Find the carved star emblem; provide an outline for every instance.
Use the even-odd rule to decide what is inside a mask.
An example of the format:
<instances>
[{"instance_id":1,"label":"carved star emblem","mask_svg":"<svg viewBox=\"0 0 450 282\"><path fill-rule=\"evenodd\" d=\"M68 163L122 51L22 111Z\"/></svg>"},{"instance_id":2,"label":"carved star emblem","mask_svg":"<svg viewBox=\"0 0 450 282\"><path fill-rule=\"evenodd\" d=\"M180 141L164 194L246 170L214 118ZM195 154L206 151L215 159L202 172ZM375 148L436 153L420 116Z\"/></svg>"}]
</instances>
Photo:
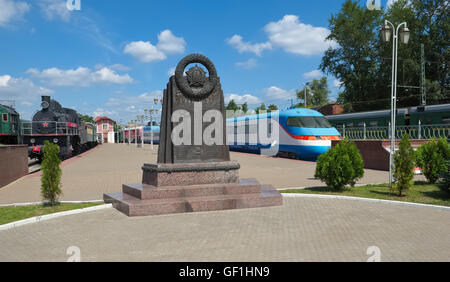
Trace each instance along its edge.
<instances>
[{"instance_id":1,"label":"carved star emblem","mask_svg":"<svg viewBox=\"0 0 450 282\"><path fill-rule=\"evenodd\" d=\"M48 123L46 122L44 122L43 125L44 127L48 127Z\"/></svg>"},{"instance_id":2,"label":"carved star emblem","mask_svg":"<svg viewBox=\"0 0 450 282\"><path fill-rule=\"evenodd\" d=\"M191 87L203 87L205 83L206 79L206 72L201 68L196 65L188 70L186 73L187 78L188 82Z\"/></svg>"}]
</instances>

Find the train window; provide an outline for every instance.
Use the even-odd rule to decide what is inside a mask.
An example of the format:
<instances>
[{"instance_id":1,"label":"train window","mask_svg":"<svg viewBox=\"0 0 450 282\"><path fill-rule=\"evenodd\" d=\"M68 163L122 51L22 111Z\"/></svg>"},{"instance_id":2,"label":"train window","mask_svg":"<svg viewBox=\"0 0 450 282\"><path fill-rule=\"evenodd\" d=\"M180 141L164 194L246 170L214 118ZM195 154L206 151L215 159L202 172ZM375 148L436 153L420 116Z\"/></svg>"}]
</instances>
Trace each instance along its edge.
<instances>
[{"instance_id":1,"label":"train window","mask_svg":"<svg viewBox=\"0 0 450 282\"><path fill-rule=\"evenodd\" d=\"M326 118L321 116L316 116L318 117L314 117L315 121L321 126L318 127L323 128L329 128L333 127L331 125Z\"/></svg>"},{"instance_id":2,"label":"train window","mask_svg":"<svg viewBox=\"0 0 450 282\"><path fill-rule=\"evenodd\" d=\"M3 113L2 116L2 120L5 122L9 121L8 120L8 114L7 113Z\"/></svg>"},{"instance_id":3,"label":"train window","mask_svg":"<svg viewBox=\"0 0 450 282\"><path fill-rule=\"evenodd\" d=\"M370 126L375 127L379 124L378 123L377 121L371 121L370 124Z\"/></svg>"},{"instance_id":4,"label":"train window","mask_svg":"<svg viewBox=\"0 0 450 282\"><path fill-rule=\"evenodd\" d=\"M442 122L444 124L450 124L450 117L443 117Z\"/></svg>"},{"instance_id":5,"label":"train window","mask_svg":"<svg viewBox=\"0 0 450 282\"><path fill-rule=\"evenodd\" d=\"M307 117L289 117L287 121L287 126L297 127L314 128L328 128L332 127L328 121L325 117L317 116L318 117L309 116Z\"/></svg>"},{"instance_id":6,"label":"train window","mask_svg":"<svg viewBox=\"0 0 450 282\"><path fill-rule=\"evenodd\" d=\"M300 118L296 117L289 117L287 121L287 126L298 127L303 127L305 126L301 123Z\"/></svg>"}]
</instances>

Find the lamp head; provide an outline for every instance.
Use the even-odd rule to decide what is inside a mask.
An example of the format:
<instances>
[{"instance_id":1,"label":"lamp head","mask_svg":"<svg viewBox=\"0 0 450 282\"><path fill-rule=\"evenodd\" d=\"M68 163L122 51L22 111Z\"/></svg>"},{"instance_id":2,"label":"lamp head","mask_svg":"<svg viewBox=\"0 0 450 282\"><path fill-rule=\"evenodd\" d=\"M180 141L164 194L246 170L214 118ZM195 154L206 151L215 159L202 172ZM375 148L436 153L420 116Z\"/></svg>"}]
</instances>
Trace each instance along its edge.
<instances>
[{"instance_id":1,"label":"lamp head","mask_svg":"<svg viewBox=\"0 0 450 282\"><path fill-rule=\"evenodd\" d=\"M401 29L400 34L400 39L401 43L406 44L408 44L410 37L410 31L405 25L405 27Z\"/></svg>"},{"instance_id":2,"label":"lamp head","mask_svg":"<svg viewBox=\"0 0 450 282\"><path fill-rule=\"evenodd\" d=\"M388 41L389 43L392 34L392 30L390 26L386 24L380 28L380 34L383 41L387 43Z\"/></svg>"}]
</instances>

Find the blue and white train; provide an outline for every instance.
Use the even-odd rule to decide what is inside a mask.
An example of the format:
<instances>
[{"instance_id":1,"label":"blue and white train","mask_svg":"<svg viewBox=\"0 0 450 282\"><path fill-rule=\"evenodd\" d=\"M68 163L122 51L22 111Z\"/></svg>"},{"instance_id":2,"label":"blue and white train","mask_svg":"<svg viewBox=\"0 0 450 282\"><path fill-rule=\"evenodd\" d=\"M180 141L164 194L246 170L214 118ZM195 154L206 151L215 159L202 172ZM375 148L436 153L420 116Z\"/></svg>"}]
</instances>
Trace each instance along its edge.
<instances>
[{"instance_id":1,"label":"blue and white train","mask_svg":"<svg viewBox=\"0 0 450 282\"><path fill-rule=\"evenodd\" d=\"M262 149L268 149L277 145L278 155L285 155L291 158L306 160L316 160L319 155L327 151L331 146L331 140L341 140L340 134L327 120L321 113L310 109L296 108L297 109L284 110L278 112L278 118L276 113L258 114L227 119L227 128L228 144L231 151L241 151L255 153L260 153ZM260 122L267 124L267 128L261 131L268 136L273 132L279 136L269 142L260 141L268 138L260 138L260 130L265 127L257 127ZM242 140L242 134L245 134L245 140ZM256 143L254 135L258 136ZM240 135L240 141L236 138ZM253 138L248 136L253 134ZM266 122L271 119L271 122Z\"/></svg>"},{"instance_id":2,"label":"blue and white train","mask_svg":"<svg viewBox=\"0 0 450 282\"><path fill-rule=\"evenodd\" d=\"M160 136L160 126L156 126L154 125L152 126L145 126L143 127L144 141L145 144L149 144L151 143L152 135L153 137L153 143L155 144L159 144Z\"/></svg>"}]
</instances>

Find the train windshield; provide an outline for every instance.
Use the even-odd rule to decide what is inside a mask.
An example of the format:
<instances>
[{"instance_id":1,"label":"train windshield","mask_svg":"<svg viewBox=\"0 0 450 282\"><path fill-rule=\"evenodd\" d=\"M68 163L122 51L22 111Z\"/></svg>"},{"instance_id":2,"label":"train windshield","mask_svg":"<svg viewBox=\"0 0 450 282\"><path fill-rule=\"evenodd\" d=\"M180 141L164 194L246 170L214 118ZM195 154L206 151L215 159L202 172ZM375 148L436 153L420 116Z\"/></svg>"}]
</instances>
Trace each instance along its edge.
<instances>
[{"instance_id":1,"label":"train windshield","mask_svg":"<svg viewBox=\"0 0 450 282\"><path fill-rule=\"evenodd\" d=\"M321 116L304 116L302 117L289 117L287 121L287 126L297 127L312 128L329 128L333 127L331 125L325 117Z\"/></svg>"}]
</instances>

